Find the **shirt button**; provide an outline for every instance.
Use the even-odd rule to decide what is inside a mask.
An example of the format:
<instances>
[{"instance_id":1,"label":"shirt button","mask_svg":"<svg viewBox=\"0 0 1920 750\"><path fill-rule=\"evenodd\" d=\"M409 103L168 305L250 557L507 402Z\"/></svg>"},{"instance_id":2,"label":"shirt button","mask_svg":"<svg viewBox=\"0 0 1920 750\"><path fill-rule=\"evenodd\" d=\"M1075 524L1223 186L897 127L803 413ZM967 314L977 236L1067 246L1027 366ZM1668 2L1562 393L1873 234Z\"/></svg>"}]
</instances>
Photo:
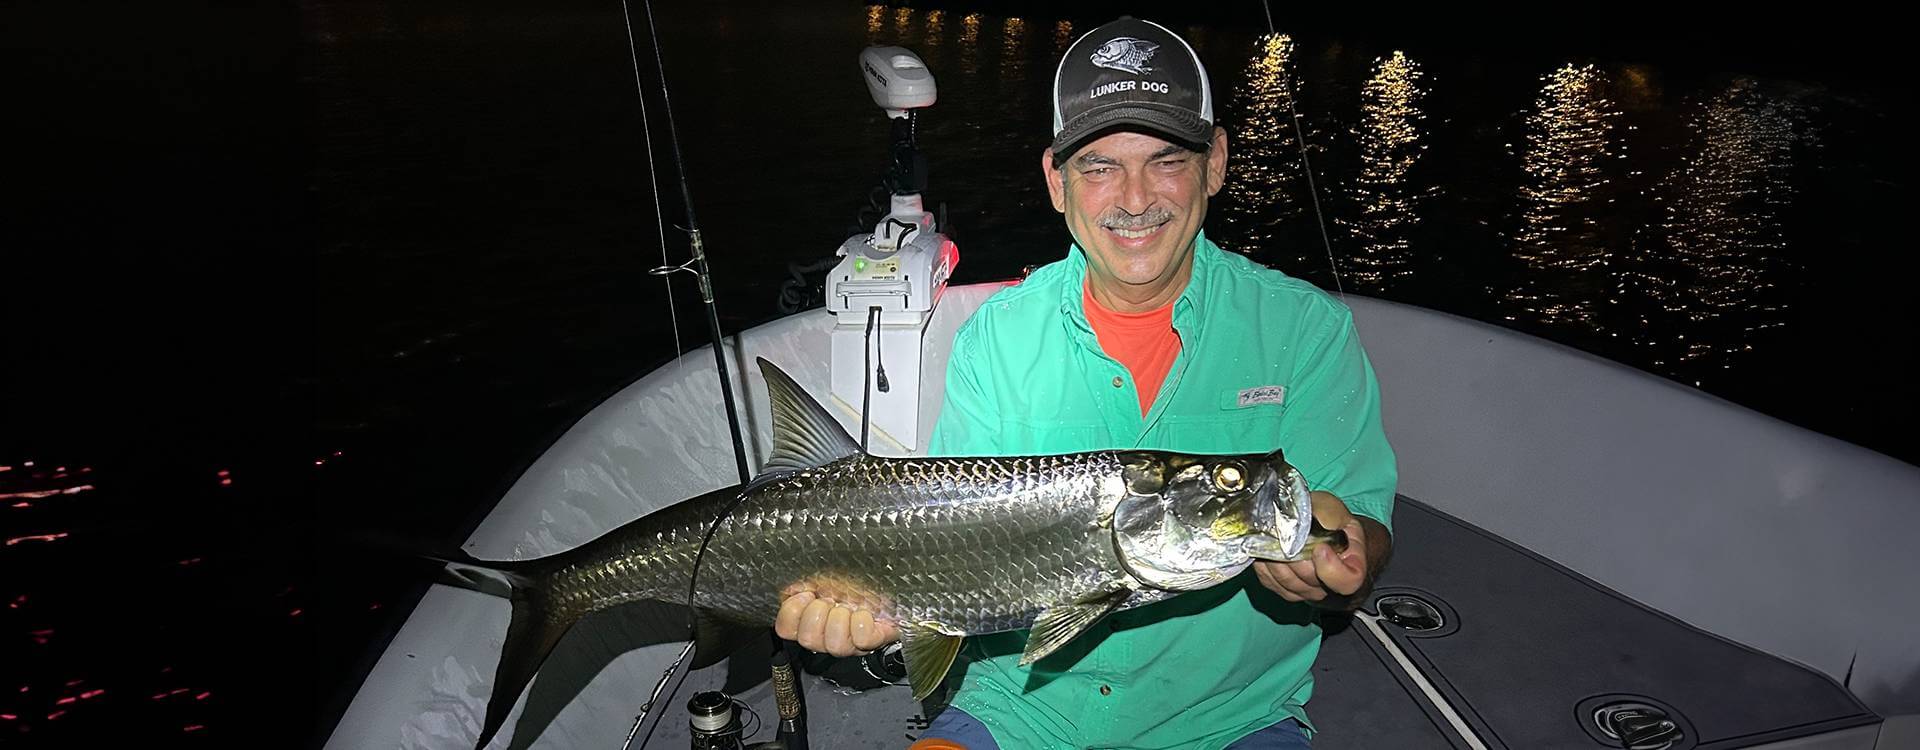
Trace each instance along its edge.
<instances>
[{"instance_id":1,"label":"shirt button","mask_svg":"<svg viewBox=\"0 0 1920 750\"><path fill-rule=\"evenodd\" d=\"M1107 685L1100 685L1099 692L1104 696L1110 695L1112 691L1111 687Z\"/></svg>"},{"instance_id":2,"label":"shirt button","mask_svg":"<svg viewBox=\"0 0 1920 750\"><path fill-rule=\"evenodd\" d=\"M1123 378L1117 376L1112 379L1112 383L1113 387L1118 388L1123 387Z\"/></svg>"}]
</instances>

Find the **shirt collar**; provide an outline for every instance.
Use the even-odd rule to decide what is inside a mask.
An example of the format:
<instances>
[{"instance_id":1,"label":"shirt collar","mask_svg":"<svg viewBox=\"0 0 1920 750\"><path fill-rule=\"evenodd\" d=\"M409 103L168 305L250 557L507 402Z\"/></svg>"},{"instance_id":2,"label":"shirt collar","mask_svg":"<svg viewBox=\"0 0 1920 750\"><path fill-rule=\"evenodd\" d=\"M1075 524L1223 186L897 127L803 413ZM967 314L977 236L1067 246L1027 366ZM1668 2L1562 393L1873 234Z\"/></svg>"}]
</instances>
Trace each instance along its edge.
<instances>
[{"instance_id":1,"label":"shirt collar","mask_svg":"<svg viewBox=\"0 0 1920 750\"><path fill-rule=\"evenodd\" d=\"M1197 313L1202 309L1208 291L1214 284L1213 277L1219 267L1224 251L1207 239L1203 229L1194 239L1193 268L1188 284L1174 303L1174 326L1190 341L1197 341L1203 317ZM1082 298L1088 268L1085 252L1077 243L1072 243L1066 261L1068 273L1066 277L1074 281L1061 289L1060 308L1074 328L1090 334L1091 327L1086 318Z\"/></svg>"}]
</instances>

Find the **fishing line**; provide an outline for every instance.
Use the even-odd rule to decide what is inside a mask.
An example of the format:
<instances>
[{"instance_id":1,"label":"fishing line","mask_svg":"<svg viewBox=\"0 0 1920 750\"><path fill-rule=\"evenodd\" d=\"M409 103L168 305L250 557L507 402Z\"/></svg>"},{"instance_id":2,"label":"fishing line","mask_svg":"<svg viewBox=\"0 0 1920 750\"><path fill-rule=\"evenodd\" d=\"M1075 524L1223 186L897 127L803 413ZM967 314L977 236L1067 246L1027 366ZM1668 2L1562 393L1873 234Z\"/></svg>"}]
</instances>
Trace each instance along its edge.
<instances>
[{"instance_id":1,"label":"fishing line","mask_svg":"<svg viewBox=\"0 0 1920 750\"><path fill-rule=\"evenodd\" d=\"M1296 108L1295 101L1297 94L1292 73L1283 63L1280 67L1287 89L1287 102L1297 144L1312 202L1315 216L1333 277L1337 295L1344 301L1344 292L1336 259L1332 247L1305 142L1305 133L1301 117ZM1277 34L1267 0L1261 0L1270 36Z\"/></svg>"},{"instance_id":2,"label":"fishing line","mask_svg":"<svg viewBox=\"0 0 1920 750\"><path fill-rule=\"evenodd\" d=\"M653 148L649 117L628 3L622 0L623 24L627 37L636 91L641 110L644 139L647 157L650 190L652 194L663 267L670 265L665 227L657 181L656 159ZM663 274L655 274L663 276L665 286L676 360L684 353L677 320L677 305L671 280Z\"/></svg>"},{"instance_id":3,"label":"fishing line","mask_svg":"<svg viewBox=\"0 0 1920 750\"><path fill-rule=\"evenodd\" d=\"M689 641L678 657L669 665L656 685L647 703L643 705L640 714L621 749L628 750L637 731L658 704L660 694L666 684L680 669L696 645L698 630L696 602L698 576L706 553L717 530L749 496L744 486L730 504L709 524L697 548L690 574L687 597ZM651 727L639 747L645 748L652 735Z\"/></svg>"},{"instance_id":4,"label":"fishing line","mask_svg":"<svg viewBox=\"0 0 1920 750\"><path fill-rule=\"evenodd\" d=\"M1319 230L1328 259L1337 294L1344 302L1344 291L1338 266L1332 246L1305 141L1306 137L1303 121L1296 107L1297 91L1292 73L1284 64L1280 66L1287 89L1287 103L1304 172ZM1271 30L1271 21L1269 12L1269 25Z\"/></svg>"}]
</instances>

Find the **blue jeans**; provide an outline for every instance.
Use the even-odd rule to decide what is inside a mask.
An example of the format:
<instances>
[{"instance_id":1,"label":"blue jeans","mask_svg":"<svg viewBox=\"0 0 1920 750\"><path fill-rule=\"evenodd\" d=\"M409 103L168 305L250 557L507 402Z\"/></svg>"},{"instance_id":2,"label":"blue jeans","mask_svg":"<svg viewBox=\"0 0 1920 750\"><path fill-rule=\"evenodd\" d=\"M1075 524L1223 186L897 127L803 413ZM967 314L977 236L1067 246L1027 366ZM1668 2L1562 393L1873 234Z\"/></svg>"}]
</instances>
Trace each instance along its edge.
<instances>
[{"instance_id":1,"label":"blue jeans","mask_svg":"<svg viewBox=\"0 0 1920 750\"><path fill-rule=\"evenodd\" d=\"M956 708L949 707L933 720L920 737L946 739L965 746L970 750L998 750L998 746L985 726L969 714ZM1310 743L1298 723L1291 718L1234 741L1226 750L1310 750Z\"/></svg>"}]
</instances>

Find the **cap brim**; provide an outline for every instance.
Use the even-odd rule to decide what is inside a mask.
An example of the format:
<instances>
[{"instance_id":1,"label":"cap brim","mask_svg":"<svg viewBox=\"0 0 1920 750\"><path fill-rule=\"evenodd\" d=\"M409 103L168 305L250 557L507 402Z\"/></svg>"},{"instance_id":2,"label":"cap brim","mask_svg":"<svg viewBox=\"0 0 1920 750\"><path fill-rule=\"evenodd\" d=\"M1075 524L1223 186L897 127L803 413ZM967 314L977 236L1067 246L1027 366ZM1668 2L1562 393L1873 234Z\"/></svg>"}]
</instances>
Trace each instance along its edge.
<instances>
[{"instance_id":1,"label":"cap brim","mask_svg":"<svg viewBox=\"0 0 1920 750\"><path fill-rule=\"evenodd\" d=\"M1063 161L1092 139L1115 132L1142 132L1197 151L1205 151L1212 138L1213 124L1182 108L1147 102L1123 102L1092 109L1066 123L1051 145L1055 158Z\"/></svg>"}]
</instances>

